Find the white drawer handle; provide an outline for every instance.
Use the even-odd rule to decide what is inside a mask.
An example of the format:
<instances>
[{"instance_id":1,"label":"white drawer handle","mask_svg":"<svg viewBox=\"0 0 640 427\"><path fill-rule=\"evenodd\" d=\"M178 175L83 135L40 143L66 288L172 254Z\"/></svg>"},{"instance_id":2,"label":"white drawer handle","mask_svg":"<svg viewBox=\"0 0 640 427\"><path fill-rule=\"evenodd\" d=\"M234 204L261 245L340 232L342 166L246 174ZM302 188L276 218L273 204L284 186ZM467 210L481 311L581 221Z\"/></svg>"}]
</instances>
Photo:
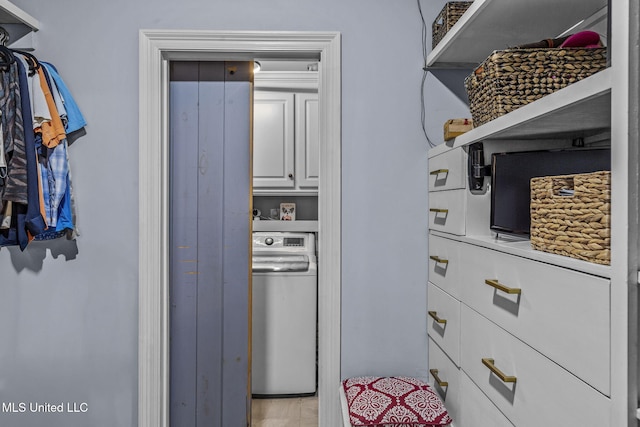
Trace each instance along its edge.
<instances>
[{"instance_id":1,"label":"white drawer handle","mask_svg":"<svg viewBox=\"0 0 640 427\"><path fill-rule=\"evenodd\" d=\"M447 209L432 208L428 210L431 212L440 213L448 213L448 209Z\"/></svg>"},{"instance_id":2,"label":"white drawer handle","mask_svg":"<svg viewBox=\"0 0 640 427\"><path fill-rule=\"evenodd\" d=\"M449 261L446 259L442 259L437 256L430 256L430 259L435 261L437 263L448 264Z\"/></svg>"},{"instance_id":3,"label":"white drawer handle","mask_svg":"<svg viewBox=\"0 0 640 427\"><path fill-rule=\"evenodd\" d=\"M447 322L447 320L439 317L438 318L437 311L428 311L429 316L433 318L436 322L442 324L446 324Z\"/></svg>"},{"instance_id":4,"label":"white drawer handle","mask_svg":"<svg viewBox=\"0 0 640 427\"><path fill-rule=\"evenodd\" d=\"M441 387L448 387L448 382L444 381L441 380L438 375L438 370L436 369L430 369L429 373L430 372L434 379L436 384Z\"/></svg>"},{"instance_id":5,"label":"white drawer handle","mask_svg":"<svg viewBox=\"0 0 640 427\"><path fill-rule=\"evenodd\" d=\"M430 171L430 175L438 175L442 173L445 174L449 172L449 170L447 169L437 169L439 170L435 170L431 172Z\"/></svg>"},{"instance_id":6,"label":"white drawer handle","mask_svg":"<svg viewBox=\"0 0 640 427\"><path fill-rule=\"evenodd\" d=\"M503 382L508 383L516 383L517 379L515 376L507 376L494 365L494 359L490 358L482 358L482 363L493 373L500 378Z\"/></svg>"},{"instance_id":7,"label":"white drawer handle","mask_svg":"<svg viewBox=\"0 0 640 427\"><path fill-rule=\"evenodd\" d=\"M499 283L497 279L486 279L484 283L504 292L510 294L521 294L521 289L519 288L510 288L504 285Z\"/></svg>"}]
</instances>

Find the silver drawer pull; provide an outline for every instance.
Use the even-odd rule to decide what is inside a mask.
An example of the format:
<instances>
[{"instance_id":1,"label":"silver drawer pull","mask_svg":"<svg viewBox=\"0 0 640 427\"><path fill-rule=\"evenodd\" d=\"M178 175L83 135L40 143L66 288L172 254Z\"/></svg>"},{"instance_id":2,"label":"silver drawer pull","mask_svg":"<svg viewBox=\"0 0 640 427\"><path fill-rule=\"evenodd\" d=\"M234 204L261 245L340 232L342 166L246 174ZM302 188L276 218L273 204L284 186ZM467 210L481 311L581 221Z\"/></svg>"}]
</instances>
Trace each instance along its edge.
<instances>
[{"instance_id":1,"label":"silver drawer pull","mask_svg":"<svg viewBox=\"0 0 640 427\"><path fill-rule=\"evenodd\" d=\"M429 210L430 212L441 213L448 213L448 209L430 208Z\"/></svg>"},{"instance_id":2,"label":"silver drawer pull","mask_svg":"<svg viewBox=\"0 0 640 427\"><path fill-rule=\"evenodd\" d=\"M442 324L446 324L447 322L447 320L439 317L438 318L437 311L428 311L429 316L433 318L436 322Z\"/></svg>"},{"instance_id":3,"label":"silver drawer pull","mask_svg":"<svg viewBox=\"0 0 640 427\"><path fill-rule=\"evenodd\" d=\"M449 172L449 170L447 169L439 169L430 172L430 175L438 175L442 173L444 174Z\"/></svg>"},{"instance_id":4,"label":"silver drawer pull","mask_svg":"<svg viewBox=\"0 0 640 427\"><path fill-rule=\"evenodd\" d=\"M438 256L430 256L429 258L437 263L448 264L449 261L446 259L439 258Z\"/></svg>"},{"instance_id":5,"label":"silver drawer pull","mask_svg":"<svg viewBox=\"0 0 640 427\"><path fill-rule=\"evenodd\" d=\"M516 383L517 379L515 376L507 376L494 365L494 359L490 358L482 358L482 363L493 373L500 378L503 382L508 383Z\"/></svg>"},{"instance_id":6,"label":"silver drawer pull","mask_svg":"<svg viewBox=\"0 0 640 427\"><path fill-rule=\"evenodd\" d=\"M486 279L484 283L499 290L509 294L521 294L521 289L519 288L510 288L504 285L499 283L497 279Z\"/></svg>"},{"instance_id":7,"label":"silver drawer pull","mask_svg":"<svg viewBox=\"0 0 640 427\"><path fill-rule=\"evenodd\" d=\"M438 370L436 369L430 369L429 373L430 372L434 379L436 384L441 387L448 387L448 382L444 381L441 380L438 375Z\"/></svg>"}]
</instances>

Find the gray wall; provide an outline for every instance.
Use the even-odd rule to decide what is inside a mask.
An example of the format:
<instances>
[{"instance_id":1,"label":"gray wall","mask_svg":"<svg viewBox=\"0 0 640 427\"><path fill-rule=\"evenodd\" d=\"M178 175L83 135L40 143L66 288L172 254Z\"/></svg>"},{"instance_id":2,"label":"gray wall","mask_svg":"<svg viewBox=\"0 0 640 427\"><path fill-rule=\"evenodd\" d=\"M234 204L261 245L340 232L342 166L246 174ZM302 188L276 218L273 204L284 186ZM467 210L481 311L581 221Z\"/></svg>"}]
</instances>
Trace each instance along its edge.
<instances>
[{"instance_id":1,"label":"gray wall","mask_svg":"<svg viewBox=\"0 0 640 427\"><path fill-rule=\"evenodd\" d=\"M400 374L427 377L426 307L427 255L427 145L420 126L421 28L415 0L276 0L268 2L260 0L211 1L201 0L122 0L102 1L70 0L14 0L15 4L41 21L41 31L36 34L36 56L55 63L88 120L87 134L69 148L79 214L80 237L77 241L33 242L23 254L16 248L0 248L0 402L87 403L90 410L83 414L0 414L0 425L11 427L65 426L130 427L137 425L137 357L138 185L138 30L142 28L181 29L341 31L343 44L343 234L342 377L366 374ZM442 123L448 118L466 116L464 104L435 78L428 77L428 129L433 140L442 141ZM445 1L423 1L424 14L429 25Z\"/></svg>"}]
</instances>

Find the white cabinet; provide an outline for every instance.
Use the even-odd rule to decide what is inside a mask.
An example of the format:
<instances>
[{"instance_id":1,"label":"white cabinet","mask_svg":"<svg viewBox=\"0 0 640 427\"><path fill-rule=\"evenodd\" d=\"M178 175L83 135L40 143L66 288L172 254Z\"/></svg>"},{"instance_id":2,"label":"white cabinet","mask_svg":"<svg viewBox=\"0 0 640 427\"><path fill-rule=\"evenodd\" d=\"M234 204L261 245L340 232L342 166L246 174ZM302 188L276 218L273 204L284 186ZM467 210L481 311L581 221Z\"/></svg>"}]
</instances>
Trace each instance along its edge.
<instances>
[{"instance_id":1,"label":"white cabinet","mask_svg":"<svg viewBox=\"0 0 640 427\"><path fill-rule=\"evenodd\" d=\"M430 370L429 368L430 377L429 381L431 385L441 398L451 417L454 421L454 426L460 425L457 421L460 415L460 393L461 389L460 380L460 371L456 365L451 361L446 353L433 341L429 339L429 356Z\"/></svg>"},{"instance_id":2,"label":"white cabinet","mask_svg":"<svg viewBox=\"0 0 640 427\"><path fill-rule=\"evenodd\" d=\"M254 191L265 188L278 189L291 189L295 188L294 141L294 94L277 92L255 92L254 97L253 159Z\"/></svg>"},{"instance_id":3,"label":"white cabinet","mask_svg":"<svg viewBox=\"0 0 640 427\"><path fill-rule=\"evenodd\" d=\"M462 257L465 261L462 277L461 302L525 342L604 394L610 395L610 356L609 352L610 332L610 292L608 279L519 257L469 244L461 244Z\"/></svg>"},{"instance_id":4,"label":"white cabinet","mask_svg":"<svg viewBox=\"0 0 640 427\"><path fill-rule=\"evenodd\" d=\"M432 192L429 197L429 225L431 229L438 230L459 235L465 235L465 229L466 193L464 189L436 192Z\"/></svg>"},{"instance_id":5,"label":"white cabinet","mask_svg":"<svg viewBox=\"0 0 640 427\"><path fill-rule=\"evenodd\" d=\"M460 373L460 399L464 404L459 411L459 417L455 426L476 427L513 427L513 425L473 382L465 373Z\"/></svg>"},{"instance_id":6,"label":"white cabinet","mask_svg":"<svg viewBox=\"0 0 640 427\"><path fill-rule=\"evenodd\" d=\"M430 338L442 348L455 365L460 366L460 354L459 350L460 344L460 301L451 296L433 284L429 282L427 295L428 303L428 331Z\"/></svg>"},{"instance_id":7,"label":"white cabinet","mask_svg":"<svg viewBox=\"0 0 640 427\"><path fill-rule=\"evenodd\" d=\"M317 94L298 93L295 96L295 133L296 185L301 189L305 189L310 188L317 189L318 185L319 171L319 139L318 116L318 98Z\"/></svg>"},{"instance_id":8,"label":"white cabinet","mask_svg":"<svg viewBox=\"0 0 640 427\"><path fill-rule=\"evenodd\" d=\"M463 150L461 149L447 151L439 155L433 157L429 159L429 191L441 191L466 188L466 177L465 166L466 156Z\"/></svg>"},{"instance_id":9,"label":"white cabinet","mask_svg":"<svg viewBox=\"0 0 640 427\"><path fill-rule=\"evenodd\" d=\"M254 175L254 194L316 194L318 186L319 162L318 95L314 91L277 88L271 80L269 88L254 91L253 171ZM285 80L280 84L288 84Z\"/></svg>"},{"instance_id":10,"label":"white cabinet","mask_svg":"<svg viewBox=\"0 0 640 427\"><path fill-rule=\"evenodd\" d=\"M637 301L638 169L633 122L637 127L637 117L629 113L638 109L638 94L628 88L638 80L638 66L629 66L629 47L638 36L638 26L621 25L635 13L631 1L623 0L610 3L611 27L609 33L611 64L607 69L472 130L429 151L429 260L428 309L448 321L454 307L460 307L455 329L437 329L436 319L428 317L429 346L436 346L438 351L429 350L430 363L442 364L443 352L454 367L459 362L455 409L459 416L455 427L495 425L592 425L613 427L636 426L638 376L636 335L638 320ZM466 187L468 145L483 141L486 161L496 152L570 147L577 138L587 142L611 146L612 177L611 266L603 266L534 250L526 240L502 239L490 230L491 188L487 184L485 194L471 193ZM584 19L584 23L607 22L607 2L602 0L575 0L530 2L507 0L477 0L426 59L429 68L477 64L498 47L544 39L558 34ZM459 348L444 340L451 331L460 336Z\"/></svg>"},{"instance_id":11,"label":"white cabinet","mask_svg":"<svg viewBox=\"0 0 640 427\"><path fill-rule=\"evenodd\" d=\"M434 234L429 234L429 281L437 286L455 298L460 300L461 276L463 265L461 253L461 245L455 241L447 238L440 237Z\"/></svg>"},{"instance_id":12,"label":"white cabinet","mask_svg":"<svg viewBox=\"0 0 640 427\"><path fill-rule=\"evenodd\" d=\"M537 351L469 307L463 305L461 315L461 341L462 369L506 416L516 426L604 426L609 424L610 399L574 376Z\"/></svg>"}]
</instances>

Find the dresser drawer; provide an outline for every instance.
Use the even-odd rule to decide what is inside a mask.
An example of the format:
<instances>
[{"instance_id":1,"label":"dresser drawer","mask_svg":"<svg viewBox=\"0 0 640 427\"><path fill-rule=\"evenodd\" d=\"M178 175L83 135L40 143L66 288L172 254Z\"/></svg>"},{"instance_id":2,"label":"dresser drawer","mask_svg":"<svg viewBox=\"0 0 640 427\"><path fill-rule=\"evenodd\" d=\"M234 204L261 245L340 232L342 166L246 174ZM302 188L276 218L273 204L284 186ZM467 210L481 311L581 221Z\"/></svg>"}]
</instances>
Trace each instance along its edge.
<instances>
[{"instance_id":1,"label":"dresser drawer","mask_svg":"<svg viewBox=\"0 0 640 427\"><path fill-rule=\"evenodd\" d=\"M427 304L428 308L428 333L432 340L436 342L449 356L454 363L459 367L460 327L460 302L430 282L428 285Z\"/></svg>"},{"instance_id":2,"label":"dresser drawer","mask_svg":"<svg viewBox=\"0 0 640 427\"><path fill-rule=\"evenodd\" d=\"M607 395L610 393L610 311L609 280L471 245L465 244L460 247L466 263L461 273L462 279L461 300L474 309ZM505 286L510 289L519 290L520 294L510 294L493 286Z\"/></svg>"},{"instance_id":3,"label":"dresser drawer","mask_svg":"<svg viewBox=\"0 0 640 427\"><path fill-rule=\"evenodd\" d=\"M470 379L462 370L460 376L460 383L461 389L460 396L460 400L463 404L459 413L459 422L455 425L458 427L513 427L513 425L500 411Z\"/></svg>"},{"instance_id":4,"label":"dresser drawer","mask_svg":"<svg viewBox=\"0 0 640 427\"><path fill-rule=\"evenodd\" d=\"M460 379L460 371L456 365L451 361L447 355L433 340L429 339L428 343L429 347L429 373L430 371L429 383L439 395L448 411L456 426L463 426L458 422L460 415L460 407L461 401L460 396L461 392ZM437 384L438 380L447 384Z\"/></svg>"},{"instance_id":5,"label":"dresser drawer","mask_svg":"<svg viewBox=\"0 0 640 427\"><path fill-rule=\"evenodd\" d=\"M429 281L435 284L456 298L460 300L460 294L461 248L461 243L431 234L429 236L429 268L428 275Z\"/></svg>"},{"instance_id":6,"label":"dresser drawer","mask_svg":"<svg viewBox=\"0 0 640 427\"><path fill-rule=\"evenodd\" d=\"M435 230L441 231L457 235L465 235L466 189L432 192L429 193L429 228Z\"/></svg>"},{"instance_id":7,"label":"dresser drawer","mask_svg":"<svg viewBox=\"0 0 640 427\"><path fill-rule=\"evenodd\" d=\"M429 159L429 191L437 191L455 189L466 188L466 154L462 148L457 148L435 156Z\"/></svg>"},{"instance_id":8,"label":"dresser drawer","mask_svg":"<svg viewBox=\"0 0 640 427\"><path fill-rule=\"evenodd\" d=\"M610 403L609 399L546 357L539 353L470 308L462 303L461 310L461 367L470 377L509 419L513 424L519 427L548 425L553 426L567 425L576 426L607 426L610 418ZM505 378L500 378L501 373L507 376L513 376L516 382L505 382Z\"/></svg>"}]
</instances>

